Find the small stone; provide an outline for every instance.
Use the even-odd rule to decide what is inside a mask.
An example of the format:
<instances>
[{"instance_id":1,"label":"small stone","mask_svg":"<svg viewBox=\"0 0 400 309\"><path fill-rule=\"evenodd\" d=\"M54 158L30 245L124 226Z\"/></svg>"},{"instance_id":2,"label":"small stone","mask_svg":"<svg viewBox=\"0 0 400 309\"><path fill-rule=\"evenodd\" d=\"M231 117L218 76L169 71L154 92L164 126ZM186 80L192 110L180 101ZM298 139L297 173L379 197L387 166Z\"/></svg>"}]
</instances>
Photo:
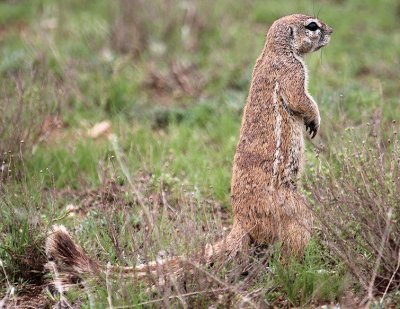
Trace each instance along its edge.
<instances>
[{"instance_id":1,"label":"small stone","mask_svg":"<svg viewBox=\"0 0 400 309\"><path fill-rule=\"evenodd\" d=\"M111 132L111 122L109 121L103 121L101 122L96 124L89 130L88 131L88 136L94 139L98 138L105 135L109 135Z\"/></svg>"}]
</instances>

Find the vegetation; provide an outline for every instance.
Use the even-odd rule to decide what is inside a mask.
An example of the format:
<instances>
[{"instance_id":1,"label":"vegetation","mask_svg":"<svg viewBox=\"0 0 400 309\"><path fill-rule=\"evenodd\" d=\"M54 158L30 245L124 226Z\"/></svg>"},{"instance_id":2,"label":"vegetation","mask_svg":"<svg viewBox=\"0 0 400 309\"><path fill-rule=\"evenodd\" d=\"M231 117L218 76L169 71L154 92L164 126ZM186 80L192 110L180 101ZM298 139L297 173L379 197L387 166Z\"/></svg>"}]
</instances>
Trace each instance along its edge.
<instances>
[{"instance_id":1,"label":"vegetation","mask_svg":"<svg viewBox=\"0 0 400 309\"><path fill-rule=\"evenodd\" d=\"M212 269L187 270L184 287L169 279L163 287L155 280L151 290L132 279L88 283L67 293L65 301L78 307L135 306L174 307L291 306L310 307L332 303L355 304L361 302L383 307L399 301L400 270L399 146L398 141L400 54L400 6L397 0L299 1L281 2L263 1L158 0L146 1L69 0L8 0L0 3L0 301L11 306L52 305L61 299L48 286L43 247L45 237L53 224L64 224L88 252L106 264L132 265L166 255L190 254L227 233L231 222L229 197L231 166L240 127L241 113L248 89L253 65L263 45L267 28L278 17L296 12L317 15L335 29L328 47L306 59L310 73L310 90L321 108L322 129L314 141L307 140L307 162L303 179L304 192L316 214L317 220L313 238L302 261L281 261L277 248L262 249L263 254L255 254L245 277L234 265L217 265ZM105 131L94 132L92 127L103 121L108 121Z\"/></svg>"}]
</instances>

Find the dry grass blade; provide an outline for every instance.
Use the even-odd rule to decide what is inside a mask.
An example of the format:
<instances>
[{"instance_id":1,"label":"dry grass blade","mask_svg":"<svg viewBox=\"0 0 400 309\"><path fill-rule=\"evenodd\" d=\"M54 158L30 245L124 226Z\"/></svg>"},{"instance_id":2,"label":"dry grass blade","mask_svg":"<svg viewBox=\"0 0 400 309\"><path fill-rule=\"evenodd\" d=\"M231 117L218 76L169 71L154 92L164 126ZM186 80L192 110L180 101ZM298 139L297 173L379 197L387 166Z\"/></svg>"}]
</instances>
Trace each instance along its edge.
<instances>
[{"instance_id":1,"label":"dry grass blade","mask_svg":"<svg viewBox=\"0 0 400 309\"><path fill-rule=\"evenodd\" d=\"M350 270L365 290L366 295L365 302L371 302L376 295L385 294L389 291L397 288L400 284L400 276L398 264L398 254L400 246L400 227L397 223L400 213L400 199L398 192L400 183L399 172L400 164L398 160L400 152L396 128L388 133L376 133L368 136L358 131L350 131L345 138L349 141L331 155L330 161L325 161L320 168L312 177L309 189L312 194L312 199L315 203L316 216L319 220L324 239L329 248L346 263Z\"/></svg>"}]
</instances>

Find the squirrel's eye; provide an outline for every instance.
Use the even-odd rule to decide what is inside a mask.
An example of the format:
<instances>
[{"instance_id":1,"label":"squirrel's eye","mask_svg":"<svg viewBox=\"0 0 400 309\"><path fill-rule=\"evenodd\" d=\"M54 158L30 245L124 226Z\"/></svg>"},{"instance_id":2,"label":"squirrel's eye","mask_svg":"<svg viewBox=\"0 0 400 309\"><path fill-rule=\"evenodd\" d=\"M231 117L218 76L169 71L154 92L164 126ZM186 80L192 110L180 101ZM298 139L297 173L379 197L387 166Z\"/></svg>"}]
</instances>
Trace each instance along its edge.
<instances>
[{"instance_id":1,"label":"squirrel's eye","mask_svg":"<svg viewBox=\"0 0 400 309\"><path fill-rule=\"evenodd\" d=\"M315 31L320 28L319 27L315 22L314 22L309 23L306 27L306 29L307 29L311 31Z\"/></svg>"}]
</instances>

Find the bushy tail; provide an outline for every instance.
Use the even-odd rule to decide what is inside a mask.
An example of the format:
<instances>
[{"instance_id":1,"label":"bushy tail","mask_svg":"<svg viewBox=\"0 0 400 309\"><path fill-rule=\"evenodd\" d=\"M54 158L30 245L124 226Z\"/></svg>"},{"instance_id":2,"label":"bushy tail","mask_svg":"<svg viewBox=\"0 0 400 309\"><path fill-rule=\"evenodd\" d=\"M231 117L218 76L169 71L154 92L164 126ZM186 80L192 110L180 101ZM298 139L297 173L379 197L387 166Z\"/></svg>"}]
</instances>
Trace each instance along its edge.
<instances>
[{"instance_id":1,"label":"bushy tail","mask_svg":"<svg viewBox=\"0 0 400 309\"><path fill-rule=\"evenodd\" d=\"M81 282L86 279L101 279L108 275L120 277L132 277L140 280L153 275L159 277L166 274L176 276L181 275L184 265L199 265L197 264L209 265L218 259L232 257L249 246L249 238L247 233L234 227L231 232L224 240L212 245L207 246L201 259L193 259L189 260L183 257L177 256L139 265L134 267L108 266L103 266L97 261L93 259L77 244L73 240L65 227L56 225L52 230L46 241L46 245L45 249L49 261L46 266L53 275L53 283L55 287L61 294L70 286Z\"/></svg>"},{"instance_id":2,"label":"bushy tail","mask_svg":"<svg viewBox=\"0 0 400 309\"><path fill-rule=\"evenodd\" d=\"M96 276L101 273L101 268L98 262L90 258L88 254L78 245L73 241L66 228L62 226L57 225L53 227L52 231L46 240L45 249L48 260L46 267L53 273L54 281L56 288L60 290L60 285L65 286L78 283L84 277L89 276L91 277Z\"/></svg>"},{"instance_id":3,"label":"bushy tail","mask_svg":"<svg viewBox=\"0 0 400 309\"><path fill-rule=\"evenodd\" d=\"M66 289L71 285L79 283L84 279L101 279L107 274L112 276L125 277L134 277L138 279L142 279L149 275L158 275L168 273L173 274L179 272L184 261L183 257L174 257L139 265L135 267L109 266L102 265L97 261L91 258L72 238L64 226L54 225L52 231L46 240L45 249L48 258L48 262L45 267L52 273L54 286L61 292Z\"/></svg>"}]
</instances>

